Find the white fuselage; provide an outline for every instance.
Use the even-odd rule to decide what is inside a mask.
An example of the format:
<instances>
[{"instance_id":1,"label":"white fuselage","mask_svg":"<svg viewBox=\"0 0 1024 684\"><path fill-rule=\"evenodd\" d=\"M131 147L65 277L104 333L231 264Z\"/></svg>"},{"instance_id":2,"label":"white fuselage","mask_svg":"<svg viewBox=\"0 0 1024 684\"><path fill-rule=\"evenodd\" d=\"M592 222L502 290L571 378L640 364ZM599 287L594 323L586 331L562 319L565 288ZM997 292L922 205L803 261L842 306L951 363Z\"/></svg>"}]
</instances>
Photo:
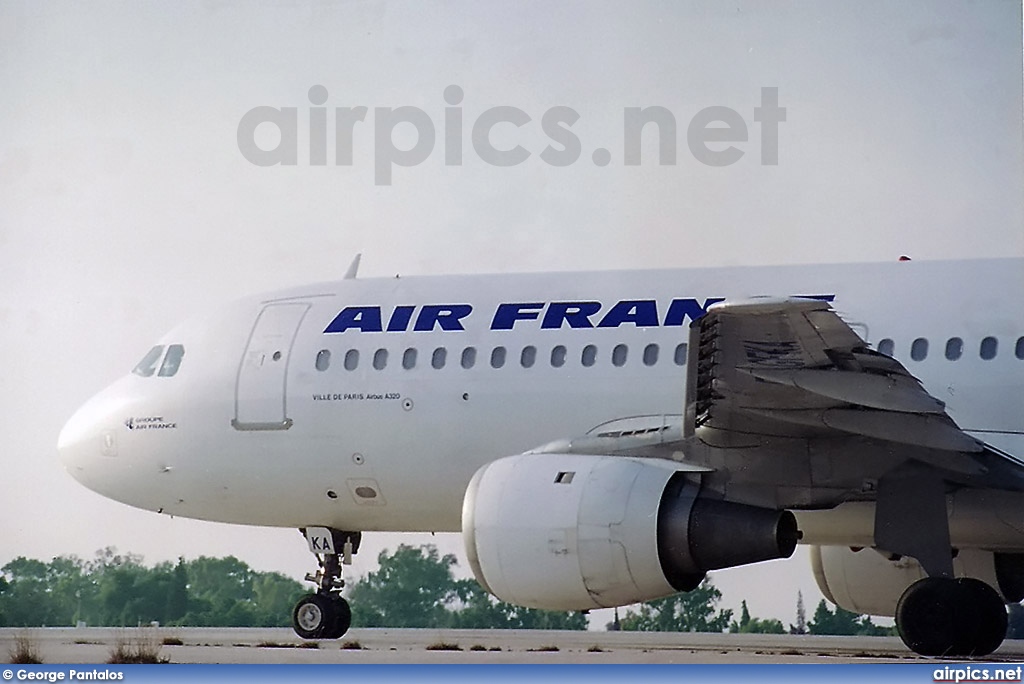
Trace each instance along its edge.
<instances>
[{"instance_id":1,"label":"white fuselage","mask_svg":"<svg viewBox=\"0 0 1024 684\"><path fill-rule=\"evenodd\" d=\"M683 413L686 355L676 356L694 315L715 300L763 295L831 296L835 310L872 345L892 339L895 356L941 401L961 428L1017 457L1024 456L1024 305L1024 260L1006 260L663 271L354 279L305 287L234 303L212 316L184 324L162 339L160 346L181 345L185 354L173 376L127 374L92 399L71 418L60 437L60 453L68 471L89 488L127 504L172 515L243 524L296 527L316 524L345 530L457 531L466 484L481 465L552 441L577 437L605 422L638 415ZM960 356L949 360L945 350L950 339L963 340ZM910 351L916 339L927 340L927 354L915 361Z\"/></svg>"}]
</instances>

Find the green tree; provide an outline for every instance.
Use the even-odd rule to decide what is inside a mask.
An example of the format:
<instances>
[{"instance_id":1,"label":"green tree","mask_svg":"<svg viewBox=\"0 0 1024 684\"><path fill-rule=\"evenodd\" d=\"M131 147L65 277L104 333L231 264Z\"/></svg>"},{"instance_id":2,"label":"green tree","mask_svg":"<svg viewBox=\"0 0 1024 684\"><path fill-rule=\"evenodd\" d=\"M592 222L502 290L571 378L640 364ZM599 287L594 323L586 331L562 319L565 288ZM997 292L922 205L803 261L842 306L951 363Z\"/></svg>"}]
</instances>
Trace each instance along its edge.
<instances>
[{"instance_id":1,"label":"green tree","mask_svg":"<svg viewBox=\"0 0 1024 684\"><path fill-rule=\"evenodd\" d=\"M513 629L568 630L579 631L585 631L588 627L587 616L583 612L559 611L552 611L514 606L514 624Z\"/></svg>"},{"instance_id":2,"label":"green tree","mask_svg":"<svg viewBox=\"0 0 1024 684\"><path fill-rule=\"evenodd\" d=\"M434 544L415 548L402 543L393 554L384 549L378 556L379 570L367 574L353 585L350 594L353 613L353 624L362 627L441 627L450 625L450 613L448 608L458 597L452 570L457 561L451 553L441 556Z\"/></svg>"},{"instance_id":3,"label":"green tree","mask_svg":"<svg viewBox=\"0 0 1024 684\"><path fill-rule=\"evenodd\" d=\"M705 579L698 587L689 592L675 594L671 596L641 604L638 611L627 611L620 621L622 631L676 631L699 632L722 632L728 627L732 614L731 610L718 610L717 605L721 599L721 593L712 583L710 579Z\"/></svg>"},{"instance_id":4,"label":"green tree","mask_svg":"<svg viewBox=\"0 0 1024 684\"><path fill-rule=\"evenodd\" d=\"M298 582L280 573L272 572L264 572L255 574L252 581L253 597L255 608L255 622L256 626L273 627L285 627L291 625L291 611L303 594L307 593L306 588Z\"/></svg>"},{"instance_id":5,"label":"green tree","mask_svg":"<svg viewBox=\"0 0 1024 684\"><path fill-rule=\"evenodd\" d=\"M0 568L8 587L2 596L3 602L0 606L0 625L20 627L57 624L47 582L47 565L39 560L17 557Z\"/></svg>"},{"instance_id":6,"label":"green tree","mask_svg":"<svg viewBox=\"0 0 1024 684\"><path fill-rule=\"evenodd\" d=\"M188 610L188 574L184 558L179 557L178 562L173 571L167 596L165 610L165 618L167 622L172 623L179 621L184 617Z\"/></svg>"},{"instance_id":7,"label":"green tree","mask_svg":"<svg viewBox=\"0 0 1024 684\"><path fill-rule=\"evenodd\" d=\"M512 609L513 605L499 601L480 586L475 580L465 579L456 582L456 590L462 607L454 614L451 627L466 629L508 629L513 622Z\"/></svg>"},{"instance_id":8,"label":"green tree","mask_svg":"<svg viewBox=\"0 0 1024 684\"><path fill-rule=\"evenodd\" d=\"M302 584L278 573L257 573L236 558L202 558L189 562L179 558L177 564L162 563L150 568L143 565L141 556L118 554L115 548L109 547L97 552L94 560L87 562L73 556L57 556L48 563L18 557L0 569L0 626L74 625L79 619L94 625L126 626L157 621L162 623L201 626L285 626L289 624L293 605L304 592Z\"/></svg>"},{"instance_id":9,"label":"green tree","mask_svg":"<svg viewBox=\"0 0 1024 684\"><path fill-rule=\"evenodd\" d=\"M258 611L253 599L253 582L256 574L247 564L233 556L218 558L203 556L185 563L188 590L187 613L176 622L192 626L253 626Z\"/></svg>"},{"instance_id":10,"label":"green tree","mask_svg":"<svg viewBox=\"0 0 1024 684\"><path fill-rule=\"evenodd\" d=\"M191 595L196 598L209 601L216 605L231 605L237 601L249 601L252 597L252 584L254 572L247 564L233 556L218 558L202 556L186 563L188 582Z\"/></svg>"},{"instance_id":11,"label":"green tree","mask_svg":"<svg viewBox=\"0 0 1024 684\"><path fill-rule=\"evenodd\" d=\"M485 590L473 579L456 581L456 590L462 605L451 617L451 626L456 628L477 629L540 629L583 630L587 629L587 617L579 612L549 611L522 607L500 601Z\"/></svg>"},{"instance_id":12,"label":"green tree","mask_svg":"<svg viewBox=\"0 0 1024 684\"><path fill-rule=\"evenodd\" d=\"M167 596L171 586L172 570L170 564L163 564L151 569L133 560L127 560L119 566L106 568L99 580L99 590L102 624L118 626L131 626L153 622L166 622L165 615L167 604Z\"/></svg>"},{"instance_id":13,"label":"green tree","mask_svg":"<svg viewBox=\"0 0 1024 684\"><path fill-rule=\"evenodd\" d=\"M85 564L79 558L72 556L59 556L52 559L47 565L46 581L53 614L54 625L73 625L82 618L82 604L84 599L86 608L93 603L97 588L85 571Z\"/></svg>"},{"instance_id":14,"label":"green tree","mask_svg":"<svg viewBox=\"0 0 1024 684\"><path fill-rule=\"evenodd\" d=\"M823 598L817 606L812 620L808 625L809 634L828 635L888 636L893 634L895 630L875 625L868 616L861 616L836 606L834 613L829 609L826 602Z\"/></svg>"},{"instance_id":15,"label":"green tree","mask_svg":"<svg viewBox=\"0 0 1024 684\"><path fill-rule=\"evenodd\" d=\"M821 599L808 626L809 633L819 635L855 635L857 628L857 615L836 606L835 611L830 610L825 600Z\"/></svg>"},{"instance_id":16,"label":"green tree","mask_svg":"<svg viewBox=\"0 0 1024 684\"><path fill-rule=\"evenodd\" d=\"M795 625L790 625L790 633L798 635L807 634L807 624L805 607L802 594L802 591L798 590L796 610L797 616Z\"/></svg>"},{"instance_id":17,"label":"green tree","mask_svg":"<svg viewBox=\"0 0 1024 684\"><path fill-rule=\"evenodd\" d=\"M729 628L729 633L755 633L784 634L786 631L781 621L774 619L751 618L745 599L741 603L741 616L739 621L731 621Z\"/></svg>"}]
</instances>

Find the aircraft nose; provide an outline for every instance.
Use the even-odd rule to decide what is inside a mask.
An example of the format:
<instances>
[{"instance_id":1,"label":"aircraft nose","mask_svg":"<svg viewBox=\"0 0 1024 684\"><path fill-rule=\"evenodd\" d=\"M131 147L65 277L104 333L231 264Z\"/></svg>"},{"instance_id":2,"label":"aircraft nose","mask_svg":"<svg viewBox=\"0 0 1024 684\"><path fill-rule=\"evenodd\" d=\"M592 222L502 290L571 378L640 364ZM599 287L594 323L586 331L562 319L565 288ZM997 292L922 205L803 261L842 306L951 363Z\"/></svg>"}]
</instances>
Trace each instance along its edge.
<instances>
[{"instance_id":1,"label":"aircraft nose","mask_svg":"<svg viewBox=\"0 0 1024 684\"><path fill-rule=\"evenodd\" d=\"M57 445L60 460L66 471L83 485L95 490L101 489L103 478L108 478L119 457L117 426L124 420L124 397L113 386L91 398L71 416L60 432Z\"/></svg>"}]
</instances>

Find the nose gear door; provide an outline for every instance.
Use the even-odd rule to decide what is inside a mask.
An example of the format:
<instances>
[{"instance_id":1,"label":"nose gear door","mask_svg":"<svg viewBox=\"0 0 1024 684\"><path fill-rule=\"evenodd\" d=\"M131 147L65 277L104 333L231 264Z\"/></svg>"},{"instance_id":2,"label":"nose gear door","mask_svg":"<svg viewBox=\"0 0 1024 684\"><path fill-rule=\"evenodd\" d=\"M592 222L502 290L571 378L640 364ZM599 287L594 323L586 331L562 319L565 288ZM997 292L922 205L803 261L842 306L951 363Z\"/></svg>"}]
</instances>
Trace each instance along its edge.
<instances>
[{"instance_id":1,"label":"nose gear door","mask_svg":"<svg viewBox=\"0 0 1024 684\"><path fill-rule=\"evenodd\" d=\"M292 420L288 417L287 396L287 372L293 344L302 320L310 307L307 303L288 302L284 303L271 303L264 306L256 320L240 363L236 384L234 428L240 430L281 430L291 428Z\"/></svg>"}]
</instances>

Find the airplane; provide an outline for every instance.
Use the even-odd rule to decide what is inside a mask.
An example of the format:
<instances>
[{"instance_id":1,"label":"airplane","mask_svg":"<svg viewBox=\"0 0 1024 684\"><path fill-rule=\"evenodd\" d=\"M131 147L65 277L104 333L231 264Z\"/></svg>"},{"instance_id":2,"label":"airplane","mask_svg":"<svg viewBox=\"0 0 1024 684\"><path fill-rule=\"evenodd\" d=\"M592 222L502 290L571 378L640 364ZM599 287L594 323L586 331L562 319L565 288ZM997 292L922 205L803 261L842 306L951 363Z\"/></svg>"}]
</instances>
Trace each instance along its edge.
<instances>
[{"instance_id":1,"label":"airplane","mask_svg":"<svg viewBox=\"0 0 1024 684\"><path fill-rule=\"evenodd\" d=\"M360 278L358 256L342 279L242 299L176 327L149 350L134 369L88 400L66 423L57 441L61 461L72 478L106 497L160 514L237 524L299 528L318 562L314 592L303 597L292 612L294 630L304 639L339 638L351 624L342 575L366 532L461 532L472 571L481 585L501 600L536 608L579 611L632 604L695 588L708 571L790 556L798 543L810 545L815 578L827 599L856 613L892 616L907 647L923 655L986 655L1000 646L1007 628L1007 604L1024 600L1024 308L1024 259L526 274Z\"/></svg>"}]
</instances>

